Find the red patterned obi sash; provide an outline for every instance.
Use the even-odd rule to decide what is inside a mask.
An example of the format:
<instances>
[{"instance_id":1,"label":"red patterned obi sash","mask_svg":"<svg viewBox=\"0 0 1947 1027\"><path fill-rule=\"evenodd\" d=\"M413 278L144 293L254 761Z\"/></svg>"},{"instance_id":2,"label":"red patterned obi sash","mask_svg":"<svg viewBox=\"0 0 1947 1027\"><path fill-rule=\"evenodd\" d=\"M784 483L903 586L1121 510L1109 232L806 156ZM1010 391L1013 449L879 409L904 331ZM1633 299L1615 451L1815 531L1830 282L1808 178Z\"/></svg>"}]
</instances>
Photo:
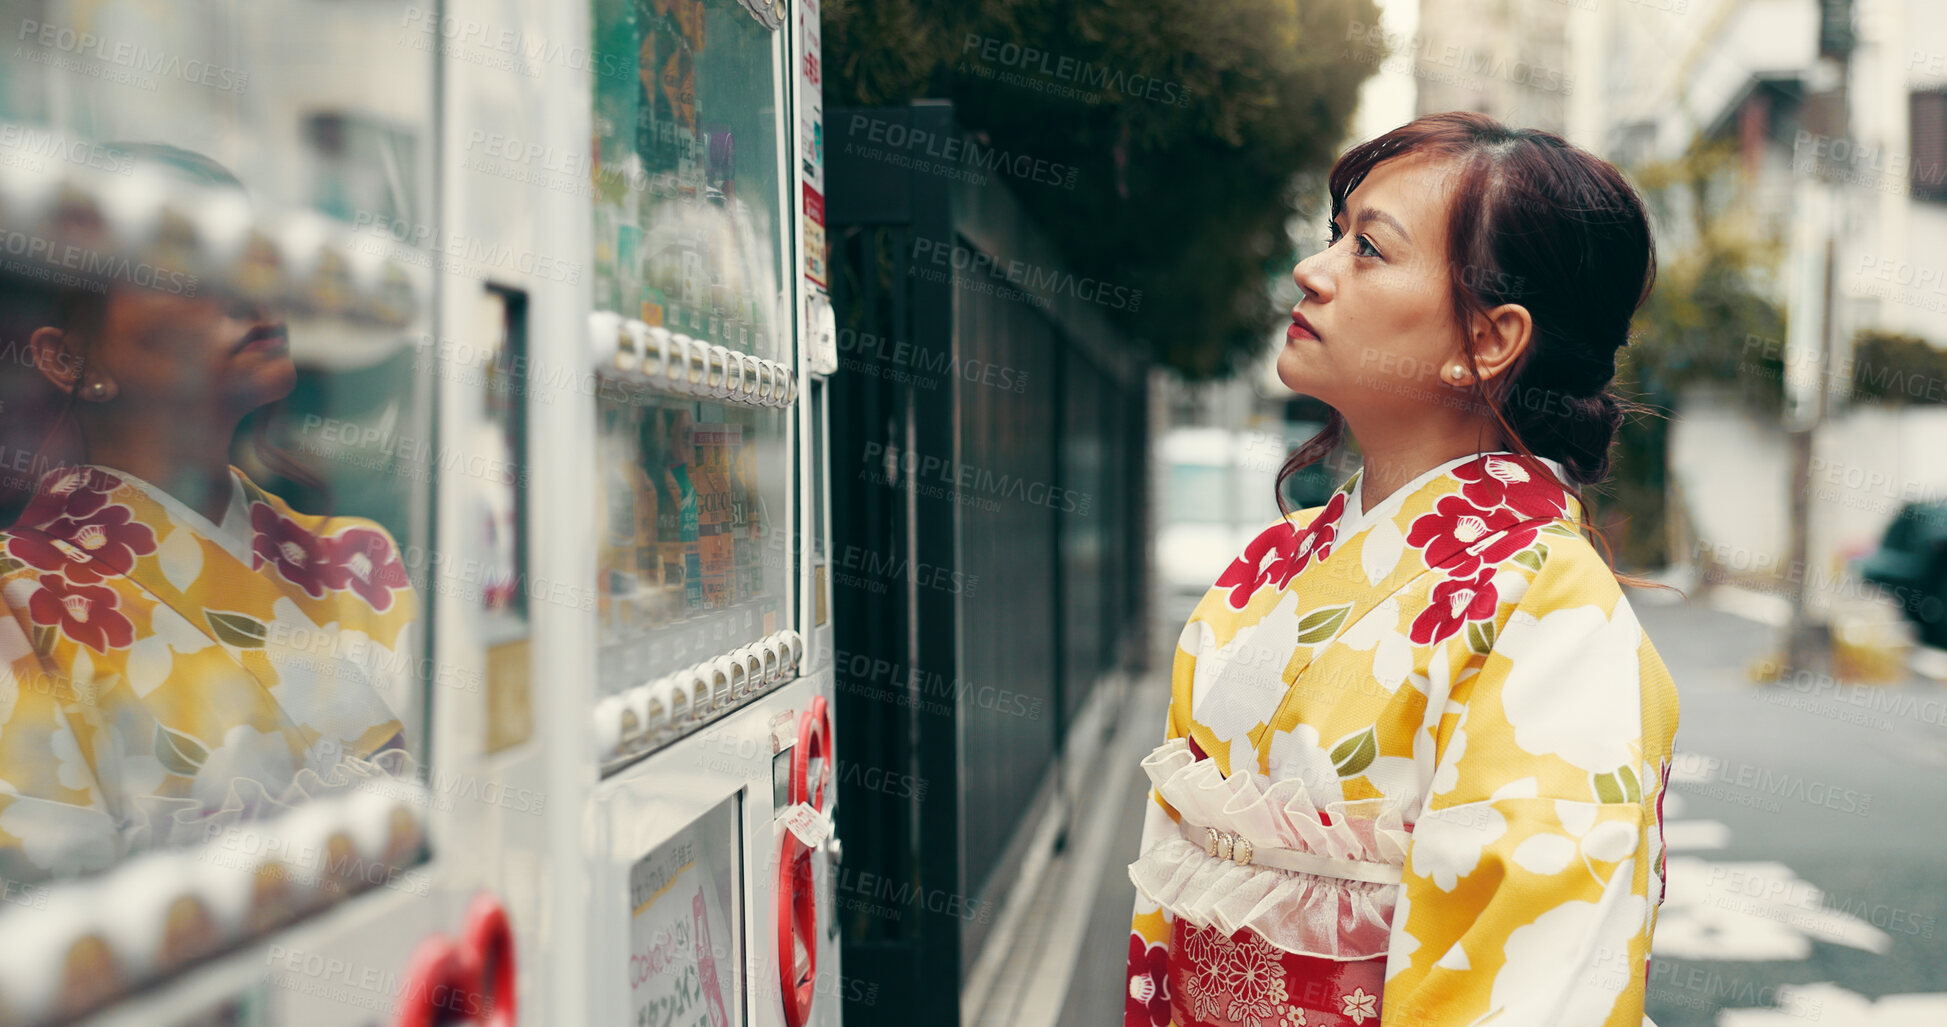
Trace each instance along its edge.
<instances>
[{"instance_id":1,"label":"red patterned obi sash","mask_svg":"<svg viewBox=\"0 0 1947 1027\"><path fill-rule=\"evenodd\" d=\"M1380 1027L1380 997L1384 982L1386 957L1344 961L1294 954L1273 947L1246 927L1227 937L1218 928L1198 927L1180 918L1173 923L1167 982L1171 1022L1177 1027Z\"/></svg>"}]
</instances>

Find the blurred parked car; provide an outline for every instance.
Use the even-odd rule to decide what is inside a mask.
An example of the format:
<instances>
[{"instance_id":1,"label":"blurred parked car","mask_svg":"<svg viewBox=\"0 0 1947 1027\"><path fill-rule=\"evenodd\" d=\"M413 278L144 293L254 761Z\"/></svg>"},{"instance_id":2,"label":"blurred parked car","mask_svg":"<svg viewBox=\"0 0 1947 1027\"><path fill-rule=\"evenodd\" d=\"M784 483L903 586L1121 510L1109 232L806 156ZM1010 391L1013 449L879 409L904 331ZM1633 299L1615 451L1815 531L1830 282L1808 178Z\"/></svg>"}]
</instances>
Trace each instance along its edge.
<instances>
[{"instance_id":1,"label":"blurred parked car","mask_svg":"<svg viewBox=\"0 0 1947 1027\"><path fill-rule=\"evenodd\" d=\"M1920 638L1928 645L1947 648L1947 502L1907 502L1888 526L1877 550L1860 559L1857 570L1866 581L1885 586L1906 616L1915 623Z\"/></svg>"},{"instance_id":2,"label":"blurred parked car","mask_svg":"<svg viewBox=\"0 0 1947 1027\"><path fill-rule=\"evenodd\" d=\"M1315 422L1285 422L1282 431L1237 431L1208 427L1173 429L1162 436L1157 449L1163 515L1158 537L1158 569L1163 587L1174 593L1202 594L1254 536L1281 516L1273 492L1278 470L1291 451L1320 428ZM1327 469L1315 465L1296 474L1286 482L1285 499L1292 511L1323 504L1337 484Z\"/></svg>"}]
</instances>

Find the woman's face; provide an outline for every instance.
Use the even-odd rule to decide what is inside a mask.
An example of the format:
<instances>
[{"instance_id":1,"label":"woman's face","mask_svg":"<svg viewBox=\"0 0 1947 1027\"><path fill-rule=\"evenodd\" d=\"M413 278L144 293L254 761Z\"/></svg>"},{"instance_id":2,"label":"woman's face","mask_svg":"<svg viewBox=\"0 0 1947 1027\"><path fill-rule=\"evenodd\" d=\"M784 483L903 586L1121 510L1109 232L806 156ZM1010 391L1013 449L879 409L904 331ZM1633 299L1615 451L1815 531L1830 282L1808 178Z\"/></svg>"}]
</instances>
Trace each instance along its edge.
<instances>
[{"instance_id":1,"label":"woman's face","mask_svg":"<svg viewBox=\"0 0 1947 1027\"><path fill-rule=\"evenodd\" d=\"M289 394L295 383L295 370L289 351L285 326L279 315L253 303L209 297L189 297L132 287L117 287L109 293L97 338L89 340L87 374L112 383L114 400L135 407L166 406L187 415L198 412L238 417Z\"/></svg>"},{"instance_id":2,"label":"woman's face","mask_svg":"<svg viewBox=\"0 0 1947 1027\"><path fill-rule=\"evenodd\" d=\"M1453 382L1441 378L1461 358L1460 333L1451 308L1451 273L1446 258L1446 223L1452 188L1444 163L1409 155L1379 163L1349 196L1331 232L1337 241L1298 263L1292 276L1303 292L1276 364L1280 378L1290 389L1325 401L1354 423L1424 412Z\"/></svg>"}]
</instances>

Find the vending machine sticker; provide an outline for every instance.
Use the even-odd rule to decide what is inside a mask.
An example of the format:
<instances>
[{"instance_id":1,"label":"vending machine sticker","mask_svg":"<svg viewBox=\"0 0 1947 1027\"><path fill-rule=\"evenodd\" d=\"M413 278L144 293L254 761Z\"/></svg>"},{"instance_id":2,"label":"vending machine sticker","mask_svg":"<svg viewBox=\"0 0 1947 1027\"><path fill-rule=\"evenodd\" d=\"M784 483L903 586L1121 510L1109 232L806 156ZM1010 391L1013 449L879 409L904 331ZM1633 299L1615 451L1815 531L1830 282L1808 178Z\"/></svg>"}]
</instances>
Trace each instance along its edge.
<instances>
[{"instance_id":1,"label":"vending machine sticker","mask_svg":"<svg viewBox=\"0 0 1947 1027\"><path fill-rule=\"evenodd\" d=\"M734 868L715 868L697 855L719 850L700 844L693 827L634 865L630 872L631 927L630 1006L634 1027L731 1027L739 998L724 985L737 979L737 949L726 909L727 899L718 886L718 873L732 873Z\"/></svg>"},{"instance_id":2,"label":"vending machine sticker","mask_svg":"<svg viewBox=\"0 0 1947 1027\"><path fill-rule=\"evenodd\" d=\"M828 288L826 229L824 202L820 17L816 0L803 0L798 4L800 52L798 72L798 141L803 178L802 233L805 251L805 278L820 289Z\"/></svg>"}]
</instances>

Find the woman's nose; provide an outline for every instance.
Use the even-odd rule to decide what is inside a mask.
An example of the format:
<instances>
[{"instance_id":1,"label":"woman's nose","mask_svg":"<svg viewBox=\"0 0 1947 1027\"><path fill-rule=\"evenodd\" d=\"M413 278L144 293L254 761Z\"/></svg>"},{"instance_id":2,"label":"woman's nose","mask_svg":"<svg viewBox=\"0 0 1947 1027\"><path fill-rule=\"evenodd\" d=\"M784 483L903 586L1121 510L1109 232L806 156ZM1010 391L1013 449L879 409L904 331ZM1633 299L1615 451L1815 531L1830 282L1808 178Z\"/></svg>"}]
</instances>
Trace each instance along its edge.
<instances>
[{"instance_id":1,"label":"woman's nose","mask_svg":"<svg viewBox=\"0 0 1947 1027\"><path fill-rule=\"evenodd\" d=\"M1323 250L1299 261L1294 267L1292 275L1294 283L1301 289L1303 299L1323 300L1329 287L1329 276L1324 273L1325 256L1330 250Z\"/></svg>"}]
</instances>

